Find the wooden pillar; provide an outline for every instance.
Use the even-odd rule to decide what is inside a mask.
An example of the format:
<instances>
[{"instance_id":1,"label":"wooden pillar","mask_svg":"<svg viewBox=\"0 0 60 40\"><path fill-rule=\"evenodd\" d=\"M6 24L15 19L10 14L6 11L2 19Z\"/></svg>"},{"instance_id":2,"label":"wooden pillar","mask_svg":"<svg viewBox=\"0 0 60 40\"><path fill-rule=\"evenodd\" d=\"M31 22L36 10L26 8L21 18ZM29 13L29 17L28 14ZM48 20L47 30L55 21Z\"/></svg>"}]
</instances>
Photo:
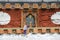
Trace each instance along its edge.
<instances>
[{"instance_id":1,"label":"wooden pillar","mask_svg":"<svg viewBox=\"0 0 60 40\"><path fill-rule=\"evenodd\" d=\"M17 29L17 34L20 34L21 33L20 29Z\"/></svg>"},{"instance_id":2,"label":"wooden pillar","mask_svg":"<svg viewBox=\"0 0 60 40\"><path fill-rule=\"evenodd\" d=\"M42 33L46 33L46 28L42 28Z\"/></svg>"},{"instance_id":3,"label":"wooden pillar","mask_svg":"<svg viewBox=\"0 0 60 40\"><path fill-rule=\"evenodd\" d=\"M35 15L35 25L37 28L37 15L36 17L37 12Z\"/></svg>"},{"instance_id":4,"label":"wooden pillar","mask_svg":"<svg viewBox=\"0 0 60 40\"><path fill-rule=\"evenodd\" d=\"M38 29L36 28L34 28L34 33L37 33L38 31Z\"/></svg>"},{"instance_id":5,"label":"wooden pillar","mask_svg":"<svg viewBox=\"0 0 60 40\"><path fill-rule=\"evenodd\" d=\"M23 22L23 10L21 10L21 27L22 29L24 25Z\"/></svg>"},{"instance_id":6,"label":"wooden pillar","mask_svg":"<svg viewBox=\"0 0 60 40\"><path fill-rule=\"evenodd\" d=\"M8 29L8 33L11 34L12 33L12 29Z\"/></svg>"},{"instance_id":7,"label":"wooden pillar","mask_svg":"<svg viewBox=\"0 0 60 40\"><path fill-rule=\"evenodd\" d=\"M3 34L4 33L2 28L1 30L0 28L0 34Z\"/></svg>"},{"instance_id":8,"label":"wooden pillar","mask_svg":"<svg viewBox=\"0 0 60 40\"><path fill-rule=\"evenodd\" d=\"M55 33L55 32L54 28L51 28L51 33Z\"/></svg>"}]
</instances>

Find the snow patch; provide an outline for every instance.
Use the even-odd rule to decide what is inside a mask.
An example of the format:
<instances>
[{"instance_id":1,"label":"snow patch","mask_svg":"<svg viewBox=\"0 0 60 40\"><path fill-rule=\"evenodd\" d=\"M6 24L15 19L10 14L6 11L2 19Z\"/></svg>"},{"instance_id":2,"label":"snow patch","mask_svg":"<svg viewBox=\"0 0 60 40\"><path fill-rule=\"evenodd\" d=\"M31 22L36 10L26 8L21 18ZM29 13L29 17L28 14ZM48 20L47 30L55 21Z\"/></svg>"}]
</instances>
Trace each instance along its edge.
<instances>
[{"instance_id":1,"label":"snow patch","mask_svg":"<svg viewBox=\"0 0 60 40\"><path fill-rule=\"evenodd\" d=\"M9 34L11 35L7 34L0 35L0 40L60 40L60 34L54 33L56 34L48 34L50 33L42 34L34 34L30 33L28 34L24 36L23 37L20 33L19 35L15 34Z\"/></svg>"}]
</instances>

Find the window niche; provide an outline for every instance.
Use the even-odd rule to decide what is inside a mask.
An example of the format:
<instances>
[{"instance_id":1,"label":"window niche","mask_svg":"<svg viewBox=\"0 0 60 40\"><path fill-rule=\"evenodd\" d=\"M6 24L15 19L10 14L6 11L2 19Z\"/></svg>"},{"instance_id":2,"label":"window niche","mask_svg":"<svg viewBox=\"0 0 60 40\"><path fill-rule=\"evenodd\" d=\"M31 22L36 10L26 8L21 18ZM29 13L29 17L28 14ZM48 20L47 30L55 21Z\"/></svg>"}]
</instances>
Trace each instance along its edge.
<instances>
[{"instance_id":1,"label":"window niche","mask_svg":"<svg viewBox=\"0 0 60 40\"><path fill-rule=\"evenodd\" d=\"M50 29L46 29L47 34L48 33L51 33L51 30Z\"/></svg>"},{"instance_id":2,"label":"window niche","mask_svg":"<svg viewBox=\"0 0 60 40\"><path fill-rule=\"evenodd\" d=\"M12 29L12 33L16 34L16 29Z\"/></svg>"},{"instance_id":3,"label":"window niche","mask_svg":"<svg viewBox=\"0 0 60 40\"><path fill-rule=\"evenodd\" d=\"M33 29L29 29L29 33L33 32L34 30Z\"/></svg>"},{"instance_id":4,"label":"window niche","mask_svg":"<svg viewBox=\"0 0 60 40\"><path fill-rule=\"evenodd\" d=\"M28 26L32 27L30 26L35 27L35 19L33 15L31 14L30 14L26 16L26 21L27 25L30 25Z\"/></svg>"},{"instance_id":5,"label":"window niche","mask_svg":"<svg viewBox=\"0 0 60 40\"><path fill-rule=\"evenodd\" d=\"M42 29L38 29L38 33L42 33Z\"/></svg>"},{"instance_id":6,"label":"window niche","mask_svg":"<svg viewBox=\"0 0 60 40\"><path fill-rule=\"evenodd\" d=\"M8 33L8 29L4 29L4 33L8 34L6 33Z\"/></svg>"},{"instance_id":7,"label":"window niche","mask_svg":"<svg viewBox=\"0 0 60 40\"><path fill-rule=\"evenodd\" d=\"M57 33L60 33L59 30L60 29L55 29L56 34Z\"/></svg>"}]
</instances>

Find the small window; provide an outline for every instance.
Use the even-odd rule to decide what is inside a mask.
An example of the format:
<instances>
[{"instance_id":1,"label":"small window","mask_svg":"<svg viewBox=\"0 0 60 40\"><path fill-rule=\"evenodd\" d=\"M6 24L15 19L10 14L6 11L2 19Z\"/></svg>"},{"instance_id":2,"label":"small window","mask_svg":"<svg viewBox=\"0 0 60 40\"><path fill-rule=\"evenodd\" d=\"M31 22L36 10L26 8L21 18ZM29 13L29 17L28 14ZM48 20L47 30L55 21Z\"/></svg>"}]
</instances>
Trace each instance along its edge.
<instances>
[{"instance_id":1,"label":"small window","mask_svg":"<svg viewBox=\"0 0 60 40\"><path fill-rule=\"evenodd\" d=\"M55 29L55 32L59 33L59 29Z\"/></svg>"},{"instance_id":2,"label":"small window","mask_svg":"<svg viewBox=\"0 0 60 40\"><path fill-rule=\"evenodd\" d=\"M42 33L42 29L38 29L38 33Z\"/></svg>"},{"instance_id":3,"label":"small window","mask_svg":"<svg viewBox=\"0 0 60 40\"><path fill-rule=\"evenodd\" d=\"M16 33L16 29L13 29L12 32L15 33Z\"/></svg>"},{"instance_id":4,"label":"small window","mask_svg":"<svg viewBox=\"0 0 60 40\"><path fill-rule=\"evenodd\" d=\"M29 29L29 32L33 32L33 29Z\"/></svg>"},{"instance_id":5,"label":"small window","mask_svg":"<svg viewBox=\"0 0 60 40\"><path fill-rule=\"evenodd\" d=\"M4 33L8 33L8 30L6 29L4 29Z\"/></svg>"},{"instance_id":6,"label":"small window","mask_svg":"<svg viewBox=\"0 0 60 40\"><path fill-rule=\"evenodd\" d=\"M46 29L47 34L48 33L51 33L51 30L50 29Z\"/></svg>"}]
</instances>

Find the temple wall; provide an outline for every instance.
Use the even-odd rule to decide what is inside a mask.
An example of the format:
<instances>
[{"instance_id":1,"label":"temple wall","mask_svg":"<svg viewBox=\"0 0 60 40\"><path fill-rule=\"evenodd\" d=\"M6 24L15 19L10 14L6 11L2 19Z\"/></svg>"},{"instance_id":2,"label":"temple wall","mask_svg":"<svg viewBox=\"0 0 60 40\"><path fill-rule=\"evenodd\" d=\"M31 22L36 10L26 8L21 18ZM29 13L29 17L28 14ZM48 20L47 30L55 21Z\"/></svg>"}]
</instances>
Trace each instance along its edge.
<instances>
[{"instance_id":1,"label":"temple wall","mask_svg":"<svg viewBox=\"0 0 60 40\"><path fill-rule=\"evenodd\" d=\"M12 4L9 3L5 4L0 4L0 11L2 11L8 13L10 15L11 19L10 23L6 25L0 25L0 34L7 33L20 33L20 34L24 32L22 27L24 27L24 23L26 20L26 16L30 14L34 16L35 18L35 27L33 29L32 26L27 30L27 33L31 32L31 31L35 33L44 33L51 31L51 33L60 32L60 26L59 28L60 25L59 25L52 23L51 19L51 15L52 15L57 12L60 12L60 5L59 7L60 4L58 3L51 3L47 4L47 3L36 4L32 4L24 3L23 5L19 3L15 4L11 3ZM8 4L8 5L7 6L7 4ZM58 4L58 5L57 6L57 4ZM25 12L25 13L24 14L24 12ZM21 28L20 29L20 27L21 27ZM47 30L48 28L48 31Z\"/></svg>"},{"instance_id":2,"label":"temple wall","mask_svg":"<svg viewBox=\"0 0 60 40\"><path fill-rule=\"evenodd\" d=\"M37 16L38 18L37 23L38 21L38 25L36 26L41 27L55 27L60 26L60 25L54 24L51 20L51 16L55 13L60 11L60 9L52 9L54 10L50 9L46 9L44 10L41 9L37 11L39 11L39 12ZM10 10L3 9L1 10L0 11L2 11L7 13L11 16L11 20L9 24L5 25L0 25L0 28L10 28L21 27L21 10L10 9Z\"/></svg>"},{"instance_id":3,"label":"temple wall","mask_svg":"<svg viewBox=\"0 0 60 40\"><path fill-rule=\"evenodd\" d=\"M21 10L9 9L11 10L3 9L1 10L0 11L1 11L9 14L11 18L10 23L6 25L0 25L0 28L14 28L18 27L16 28L21 27Z\"/></svg>"},{"instance_id":4,"label":"temple wall","mask_svg":"<svg viewBox=\"0 0 60 40\"><path fill-rule=\"evenodd\" d=\"M38 26L41 27L57 27L58 26L59 28L60 25L58 24L54 24L51 19L51 16L55 13L60 11L60 9L47 9L43 10L39 10L38 17Z\"/></svg>"}]
</instances>

